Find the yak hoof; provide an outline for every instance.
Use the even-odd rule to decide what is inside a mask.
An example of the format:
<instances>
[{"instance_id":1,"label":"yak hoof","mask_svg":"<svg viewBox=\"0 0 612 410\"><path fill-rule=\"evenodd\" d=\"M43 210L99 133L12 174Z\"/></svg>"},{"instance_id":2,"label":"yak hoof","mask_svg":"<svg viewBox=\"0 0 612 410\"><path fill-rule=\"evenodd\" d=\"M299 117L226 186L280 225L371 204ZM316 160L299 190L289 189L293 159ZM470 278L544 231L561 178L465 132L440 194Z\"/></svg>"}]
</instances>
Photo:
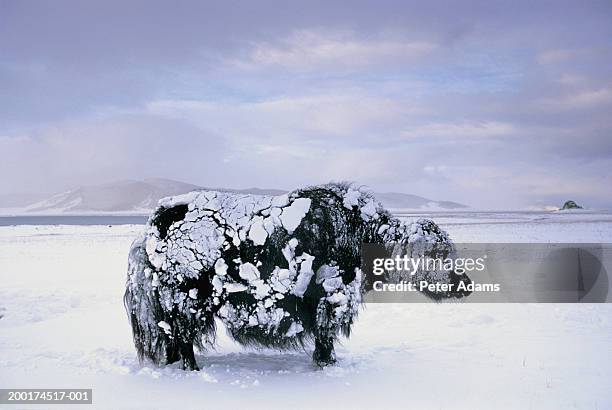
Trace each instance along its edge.
<instances>
[{"instance_id":1,"label":"yak hoof","mask_svg":"<svg viewBox=\"0 0 612 410\"><path fill-rule=\"evenodd\" d=\"M193 362L193 363L183 361L183 370L190 371L199 371L200 369L197 364L198 363Z\"/></svg>"},{"instance_id":2,"label":"yak hoof","mask_svg":"<svg viewBox=\"0 0 612 410\"><path fill-rule=\"evenodd\" d=\"M322 359L314 359L314 361L317 367L322 368L334 365L336 362L337 361L335 357L328 357L330 358Z\"/></svg>"},{"instance_id":3,"label":"yak hoof","mask_svg":"<svg viewBox=\"0 0 612 410\"><path fill-rule=\"evenodd\" d=\"M195 359L195 357L190 357L192 358L183 358L182 365L183 370L190 371L199 371L200 369Z\"/></svg>"}]
</instances>

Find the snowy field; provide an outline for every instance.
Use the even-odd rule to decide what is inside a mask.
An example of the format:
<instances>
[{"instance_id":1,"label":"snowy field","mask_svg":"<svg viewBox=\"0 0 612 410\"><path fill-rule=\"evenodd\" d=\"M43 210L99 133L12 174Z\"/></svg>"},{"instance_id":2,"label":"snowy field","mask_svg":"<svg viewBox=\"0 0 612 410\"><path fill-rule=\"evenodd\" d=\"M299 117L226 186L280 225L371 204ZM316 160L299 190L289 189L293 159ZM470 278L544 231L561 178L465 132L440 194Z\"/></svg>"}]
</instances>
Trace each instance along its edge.
<instances>
[{"instance_id":1,"label":"snowy field","mask_svg":"<svg viewBox=\"0 0 612 410\"><path fill-rule=\"evenodd\" d=\"M612 305L460 304L370 304L364 307L352 337L337 348L339 365L320 371L311 366L310 352L249 351L235 344L220 329L217 350L198 357L201 372L185 372L174 366L162 369L137 363L122 300L129 245L142 227L134 225L108 226L8 226L0 228L0 388L93 388L93 404L83 408L162 408L185 409L289 408L516 409L612 409ZM605 213L448 213L431 215L459 242L612 242L612 215ZM55 406L35 405L26 408L59 408Z\"/></svg>"}]
</instances>

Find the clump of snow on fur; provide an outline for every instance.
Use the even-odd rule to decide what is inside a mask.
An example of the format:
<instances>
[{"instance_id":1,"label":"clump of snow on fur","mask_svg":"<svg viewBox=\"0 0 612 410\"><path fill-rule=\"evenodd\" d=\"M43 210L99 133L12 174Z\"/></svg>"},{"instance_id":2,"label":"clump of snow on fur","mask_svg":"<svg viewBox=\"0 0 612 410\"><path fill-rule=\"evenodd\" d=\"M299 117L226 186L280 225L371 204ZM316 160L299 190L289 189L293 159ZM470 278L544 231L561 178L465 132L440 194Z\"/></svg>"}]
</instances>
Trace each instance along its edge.
<instances>
[{"instance_id":1,"label":"clump of snow on fur","mask_svg":"<svg viewBox=\"0 0 612 410\"><path fill-rule=\"evenodd\" d=\"M362 194L359 190L355 190L351 188L349 188L345 194L343 200L343 204L347 209L351 209L355 206L359 206L359 199Z\"/></svg>"},{"instance_id":2,"label":"clump of snow on fur","mask_svg":"<svg viewBox=\"0 0 612 410\"><path fill-rule=\"evenodd\" d=\"M301 324L296 322L292 322L286 334L284 335L287 337L293 337L297 335L299 333L303 332L304 328Z\"/></svg>"},{"instance_id":3,"label":"clump of snow on fur","mask_svg":"<svg viewBox=\"0 0 612 410\"><path fill-rule=\"evenodd\" d=\"M309 211L311 203L311 199L307 198L298 198L288 207L284 208L280 216L280 219L284 228L291 234L299 225L306 214Z\"/></svg>"},{"instance_id":4,"label":"clump of snow on fur","mask_svg":"<svg viewBox=\"0 0 612 410\"><path fill-rule=\"evenodd\" d=\"M158 326L163 329L163 330L166 334L171 335L171 327L168 323L164 321L160 321L159 323L158 321Z\"/></svg>"},{"instance_id":5,"label":"clump of snow on fur","mask_svg":"<svg viewBox=\"0 0 612 410\"><path fill-rule=\"evenodd\" d=\"M253 242L254 244L259 245L263 245L268 237L268 233L264 226L264 217L259 216L254 219L254 221L249 231L249 237Z\"/></svg>"},{"instance_id":6,"label":"clump of snow on fur","mask_svg":"<svg viewBox=\"0 0 612 410\"><path fill-rule=\"evenodd\" d=\"M223 258L219 258L215 263L214 267L216 275L225 276L227 273L228 266Z\"/></svg>"},{"instance_id":7,"label":"clump of snow on fur","mask_svg":"<svg viewBox=\"0 0 612 410\"><path fill-rule=\"evenodd\" d=\"M228 293L242 292L248 289L245 285L238 283L227 283L222 287L228 291Z\"/></svg>"},{"instance_id":8,"label":"clump of snow on fur","mask_svg":"<svg viewBox=\"0 0 612 410\"><path fill-rule=\"evenodd\" d=\"M259 279L260 277L260 273L256 266L251 263L247 262L248 263L241 264L239 268L239 276L249 282L252 282Z\"/></svg>"},{"instance_id":9,"label":"clump of snow on fur","mask_svg":"<svg viewBox=\"0 0 612 410\"><path fill-rule=\"evenodd\" d=\"M294 287L291 293L302 298L306 290L314 273L312 270L312 264L315 258L307 253L303 253L298 259L300 263L300 270Z\"/></svg>"},{"instance_id":10,"label":"clump of snow on fur","mask_svg":"<svg viewBox=\"0 0 612 410\"><path fill-rule=\"evenodd\" d=\"M378 216L375 201L371 199L362 207L360 208L362 217L365 221L371 220L369 219L373 218L375 219Z\"/></svg>"}]
</instances>

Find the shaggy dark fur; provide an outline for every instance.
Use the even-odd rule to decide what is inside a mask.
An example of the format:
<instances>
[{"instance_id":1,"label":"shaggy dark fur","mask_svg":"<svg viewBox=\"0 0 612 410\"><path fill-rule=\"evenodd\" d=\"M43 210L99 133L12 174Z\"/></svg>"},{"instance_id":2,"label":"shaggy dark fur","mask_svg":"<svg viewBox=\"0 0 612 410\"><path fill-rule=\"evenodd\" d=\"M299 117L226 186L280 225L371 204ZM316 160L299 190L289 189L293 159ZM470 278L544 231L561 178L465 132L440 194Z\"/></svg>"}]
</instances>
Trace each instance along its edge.
<instances>
[{"instance_id":1,"label":"shaggy dark fur","mask_svg":"<svg viewBox=\"0 0 612 410\"><path fill-rule=\"evenodd\" d=\"M405 226L380 206L371 195L346 184L330 184L298 190L281 197L258 197L205 191L164 199L149 221L145 233L135 241L130 252L127 284L124 300L132 328L135 346L140 359L147 358L162 366L182 359L184 369L198 369L193 347L203 350L215 340L215 318L221 319L232 338L243 345L291 349L314 344L313 361L320 366L335 363L334 342L340 335L349 336L365 289L360 268L362 243L418 243L425 252L452 252L452 241L432 221L424 220ZM460 294L429 294L433 299L464 296ZM452 273L447 281L463 280Z\"/></svg>"}]
</instances>

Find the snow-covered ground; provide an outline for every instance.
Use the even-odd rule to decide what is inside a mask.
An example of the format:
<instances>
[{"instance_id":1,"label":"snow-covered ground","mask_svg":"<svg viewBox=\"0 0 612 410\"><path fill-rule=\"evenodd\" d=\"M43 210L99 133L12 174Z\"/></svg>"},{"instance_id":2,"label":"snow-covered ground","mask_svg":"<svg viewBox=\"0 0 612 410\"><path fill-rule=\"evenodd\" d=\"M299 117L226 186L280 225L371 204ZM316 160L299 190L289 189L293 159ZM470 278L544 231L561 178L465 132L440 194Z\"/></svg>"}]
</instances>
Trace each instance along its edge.
<instances>
[{"instance_id":1,"label":"snow-covered ground","mask_svg":"<svg viewBox=\"0 0 612 410\"><path fill-rule=\"evenodd\" d=\"M201 372L184 372L176 366L161 369L137 363L122 302L128 248L142 226L127 225L119 226L0 226L0 388L93 388L94 408L171 408L175 409L298 408L530 409L612 409L612 305L498 304L368 304L362 312L352 337L337 348L339 365L321 371L311 367L310 352L284 352L247 350L235 344L220 329L217 350L198 357ZM459 242L612 242L612 215L605 213L560 214L482 213L446 213L432 216Z\"/></svg>"}]
</instances>

